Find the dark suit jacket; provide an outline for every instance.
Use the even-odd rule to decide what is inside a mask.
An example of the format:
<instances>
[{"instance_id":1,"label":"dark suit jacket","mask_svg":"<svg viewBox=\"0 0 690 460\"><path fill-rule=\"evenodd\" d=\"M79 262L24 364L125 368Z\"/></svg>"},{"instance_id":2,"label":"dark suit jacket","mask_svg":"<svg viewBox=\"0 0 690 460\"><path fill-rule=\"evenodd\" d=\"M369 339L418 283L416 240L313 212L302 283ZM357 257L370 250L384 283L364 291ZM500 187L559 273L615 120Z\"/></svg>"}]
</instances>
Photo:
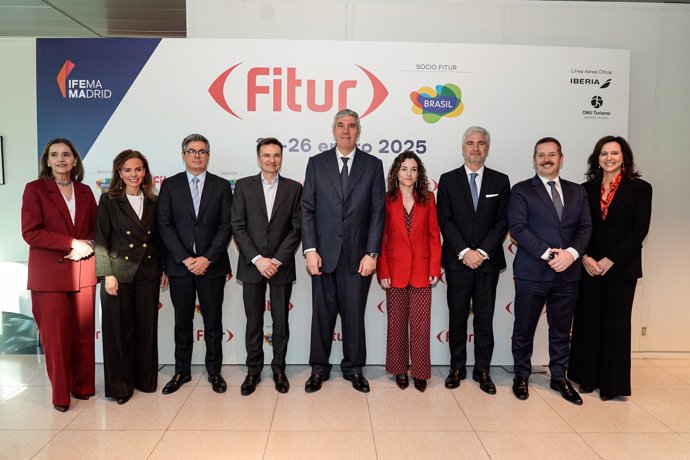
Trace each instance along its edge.
<instances>
[{"instance_id":1,"label":"dark suit jacket","mask_svg":"<svg viewBox=\"0 0 690 460\"><path fill-rule=\"evenodd\" d=\"M261 282L262 276L250 260L259 255L270 258L275 258L281 262L281 267L273 277L269 280L271 284L287 284L296 280L295 261L295 252L300 243L301 211L301 185L296 181L280 176L270 219L267 212L260 174L237 180L233 200L231 219L235 241L239 248L237 278L242 282L255 283Z\"/></svg>"},{"instance_id":2,"label":"dark suit jacket","mask_svg":"<svg viewBox=\"0 0 690 460\"><path fill-rule=\"evenodd\" d=\"M368 252L381 253L381 241L385 219L385 187L381 160L358 149L349 173L348 190L342 195L337 153L334 148L309 158L307 166L302 201L302 249L316 248L322 260L321 272L328 273L334 272L343 247L346 266L353 273L357 272L362 257Z\"/></svg>"},{"instance_id":3,"label":"dark suit jacket","mask_svg":"<svg viewBox=\"0 0 690 460\"><path fill-rule=\"evenodd\" d=\"M440 236L434 195L429 193L429 202L425 205L415 203L411 230L408 236L405 218L403 200L399 197L394 201L386 197L386 221L382 244L382 250L377 262L377 275L379 280L387 278L391 279L391 286L397 288L404 288L409 284L416 288L429 287L429 276L439 277L441 268L441 251Z\"/></svg>"},{"instance_id":4,"label":"dark suit jacket","mask_svg":"<svg viewBox=\"0 0 690 460\"><path fill-rule=\"evenodd\" d=\"M536 175L532 178L516 184L512 189L508 207L508 219L511 236L519 243L514 262L514 274L516 278L531 281L549 281L554 279L556 272L540 257L550 248L574 248L580 256L584 255L592 230L589 206L585 189L578 184L560 178L564 207L560 222L551 198L539 176ZM576 281L580 279L581 271L581 263L579 258L561 274L563 281Z\"/></svg>"},{"instance_id":5,"label":"dark suit jacket","mask_svg":"<svg viewBox=\"0 0 690 460\"><path fill-rule=\"evenodd\" d=\"M96 247L96 274L101 280L106 276L115 276L118 281L128 283L133 281L136 272L140 267L144 276L148 281L160 278L162 272L160 266L158 253L156 215L156 202L144 197L142 219L138 217L129 202L127 196L116 197L104 192L100 198L96 216L96 229L95 233Z\"/></svg>"},{"instance_id":6,"label":"dark suit jacket","mask_svg":"<svg viewBox=\"0 0 690 460\"><path fill-rule=\"evenodd\" d=\"M442 263L446 270L472 271L458 259L458 254L466 248L481 249L490 257L476 270L490 272L497 272L507 267L502 244L508 231L507 210L510 188L508 176L485 166L476 212L473 205L466 169L462 166L441 176L438 191L438 214L440 229L444 239L443 244Z\"/></svg>"},{"instance_id":7,"label":"dark suit jacket","mask_svg":"<svg viewBox=\"0 0 690 460\"><path fill-rule=\"evenodd\" d=\"M642 243L648 232L651 216L652 194L652 186L647 182L640 179L627 180L622 179L610 204L606 220L603 222L600 207L600 197L601 181L590 181L583 184L587 192L593 227L592 235L586 253L597 261L606 256L615 263L606 275L608 278L629 279L635 279L642 276L642 268L641 255Z\"/></svg>"},{"instance_id":8,"label":"dark suit jacket","mask_svg":"<svg viewBox=\"0 0 690 460\"><path fill-rule=\"evenodd\" d=\"M232 202L232 188L227 180L207 172L200 203L199 216L195 216L193 203L186 171L165 179L161 187L158 202L158 232L167 250L166 261L164 265L169 276L184 276L190 272L182 262L189 257L205 256L211 263L204 276L212 278L223 277L231 272L227 248L232 235L230 218ZM196 242L196 254L193 248Z\"/></svg>"},{"instance_id":9,"label":"dark suit jacket","mask_svg":"<svg viewBox=\"0 0 690 460\"><path fill-rule=\"evenodd\" d=\"M73 239L93 240L96 215L96 204L92 192L88 186L73 181L75 206L75 224L72 223L66 203L54 180L38 179L27 184L23 196L21 215L22 236L29 245L28 270L28 289L35 291L78 291L81 287L97 285L95 273L95 260L94 256L75 262L65 258L71 249Z\"/></svg>"}]
</instances>

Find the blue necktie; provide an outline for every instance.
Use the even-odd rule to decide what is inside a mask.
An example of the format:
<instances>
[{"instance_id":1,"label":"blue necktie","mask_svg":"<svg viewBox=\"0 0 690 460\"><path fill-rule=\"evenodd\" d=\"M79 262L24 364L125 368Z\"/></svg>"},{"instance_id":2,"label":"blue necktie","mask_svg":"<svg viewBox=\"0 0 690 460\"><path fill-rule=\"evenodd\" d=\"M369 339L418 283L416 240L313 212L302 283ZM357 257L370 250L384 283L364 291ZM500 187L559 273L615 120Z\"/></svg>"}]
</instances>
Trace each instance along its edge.
<instances>
[{"instance_id":1,"label":"blue necktie","mask_svg":"<svg viewBox=\"0 0 690 460\"><path fill-rule=\"evenodd\" d=\"M475 210L477 209L478 201L478 190L476 182L476 178L479 174L474 172L470 174L471 179L470 186L472 198L473 205Z\"/></svg>"},{"instance_id":2,"label":"blue necktie","mask_svg":"<svg viewBox=\"0 0 690 460\"><path fill-rule=\"evenodd\" d=\"M552 199L553 203L559 219L560 220L562 216L563 206L560 195L556 187L555 181L548 181L547 184L551 187L551 191Z\"/></svg>"},{"instance_id":3,"label":"blue necktie","mask_svg":"<svg viewBox=\"0 0 690 460\"><path fill-rule=\"evenodd\" d=\"M198 217L200 203L199 178L195 176L192 180L192 197L195 214L196 217Z\"/></svg>"}]
</instances>

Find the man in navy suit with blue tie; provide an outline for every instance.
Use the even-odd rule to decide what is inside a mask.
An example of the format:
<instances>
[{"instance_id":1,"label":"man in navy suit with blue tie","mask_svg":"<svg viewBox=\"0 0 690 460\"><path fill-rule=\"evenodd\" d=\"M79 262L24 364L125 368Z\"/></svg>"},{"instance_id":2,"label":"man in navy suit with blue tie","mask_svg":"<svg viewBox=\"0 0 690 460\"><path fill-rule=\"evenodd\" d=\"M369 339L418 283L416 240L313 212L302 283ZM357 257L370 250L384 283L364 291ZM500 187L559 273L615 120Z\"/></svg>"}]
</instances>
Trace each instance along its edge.
<instances>
[{"instance_id":1,"label":"man in navy suit with blue tie","mask_svg":"<svg viewBox=\"0 0 690 460\"><path fill-rule=\"evenodd\" d=\"M564 399L574 404L581 405L582 400L565 376L568 364L570 331L581 273L580 257L584 254L592 231L592 226L586 192L581 185L559 178L559 172L564 160L559 140L547 137L536 142L533 158L536 175L532 178L516 184L512 189L508 207L508 219L510 232L518 247L514 262L515 291L512 345L515 373L513 393L519 400L528 399L528 379L530 375L534 335L542 310L545 304L549 331L549 366L551 377L550 387L560 392Z\"/></svg>"}]
</instances>

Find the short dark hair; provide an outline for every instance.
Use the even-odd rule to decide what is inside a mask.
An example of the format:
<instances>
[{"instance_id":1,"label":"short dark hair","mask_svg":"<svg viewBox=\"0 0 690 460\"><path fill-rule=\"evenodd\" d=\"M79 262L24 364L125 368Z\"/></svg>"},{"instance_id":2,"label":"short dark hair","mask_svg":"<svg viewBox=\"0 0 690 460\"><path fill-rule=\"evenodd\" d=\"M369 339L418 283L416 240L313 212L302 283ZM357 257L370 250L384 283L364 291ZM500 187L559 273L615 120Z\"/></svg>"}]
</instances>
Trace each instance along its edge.
<instances>
[{"instance_id":1,"label":"short dark hair","mask_svg":"<svg viewBox=\"0 0 690 460\"><path fill-rule=\"evenodd\" d=\"M539 145L547 143L555 143L557 146L558 151L561 156L562 156L562 150L560 142L555 138L553 137L544 137L537 141L534 147L533 159L534 158L536 158L537 148Z\"/></svg>"},{"instance_id":2,"label":"short dark hair","mask_svg":"<svg viewBox=\"0 0 690 460\"><path fill-rule=\"evenodd\" d=\"M271 137L267 137L269 138L264 138L260 140L257 144L256 148L257 156L259 156L260 152L260 148L265 145L276 145L280 147L280 152L282 156L283 150L283 145L277 138Z\"/></svg>"},{"instance_id":3,"label":"short dark hair","mask_svg":"<svg viewBox=\"0 0 690 460\"><path fill-rule=\"evenodd\" d=\"M190 134L183 139L182 144L182 152L185 153L187 149L189 143L197 141L204 142L206 146L206 150L210 153L210 144L207 138L200 134Z\"/></svg>"},{"instance_id":4,"label":"short dark hair","mask_svg":"<svg viewBox=\"0 0 690 460\"><path fill-rule=\"evenodd\" d=\"M620 145L623 158L622 176L627 179L634 179L642 177L634 163L634 159L632 150L628 142L623 137L617 136L609 135L601 138L595 145L592 153L587 160L588 164L588 169L585 175L588 180L601 180L603 176L602 170L599 164L599 155L604 145L610 142L615 142Z\"/></svg>"},{"instance_id":5,"label":"short dark hair","mask_svg":"<svg viewBox=\"0 0 690 460\"><path fill-rule=\"evenodd\" d=\"M40 164L39 171L39 178L48 179L53 179L52 169L48 163L48 159L50 148L55 144L62 143L68 146L75 158L75 164L70 173L71 180L78 182L83 181L84 171L83 163L77 150L71 141L65 138L55 138L48 142L44 148L39 164Z\"/></svg>"}]
</instances>

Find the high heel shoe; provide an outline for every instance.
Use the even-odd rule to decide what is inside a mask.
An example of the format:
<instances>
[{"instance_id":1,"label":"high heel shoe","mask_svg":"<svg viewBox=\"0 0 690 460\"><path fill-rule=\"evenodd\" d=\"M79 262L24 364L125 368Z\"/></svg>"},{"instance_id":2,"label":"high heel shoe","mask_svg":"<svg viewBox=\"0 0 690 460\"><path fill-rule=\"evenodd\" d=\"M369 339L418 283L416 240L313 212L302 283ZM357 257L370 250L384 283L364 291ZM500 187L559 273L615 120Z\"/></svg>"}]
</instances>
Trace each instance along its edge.
<instances>
[{"instance_id":1,"label":"high heel shoe","mask_svg":"<svg viewBox=\"0 0 690 460\"><path fill-rule=\"evenodd\" d=\"M69 405L60 405L53 403L53 406L57 411L65 413L69 408Z\"/></svg>"},{"instance_id":2,"label":"high heel shoe","mask_svg":"<svg viewBox=\"0 0 690 460\"><path fill-rule=\"evenodd\" d=\"M406 389L409 385L409 380L407 374L396 374L395 381L398 387L402 390Z\"/></svg>"},{"instance_id":3,"label":"high heel shoe","mask_svg":"<svg viewBox=\"0 0 690 460\"><path fill-rule=\"evenodd\" d=\"M414 386L418 391L423 392L426 390L427 385L427 381L424 379L420 379L414 378Z\"/></svg>"}]
</instances>

